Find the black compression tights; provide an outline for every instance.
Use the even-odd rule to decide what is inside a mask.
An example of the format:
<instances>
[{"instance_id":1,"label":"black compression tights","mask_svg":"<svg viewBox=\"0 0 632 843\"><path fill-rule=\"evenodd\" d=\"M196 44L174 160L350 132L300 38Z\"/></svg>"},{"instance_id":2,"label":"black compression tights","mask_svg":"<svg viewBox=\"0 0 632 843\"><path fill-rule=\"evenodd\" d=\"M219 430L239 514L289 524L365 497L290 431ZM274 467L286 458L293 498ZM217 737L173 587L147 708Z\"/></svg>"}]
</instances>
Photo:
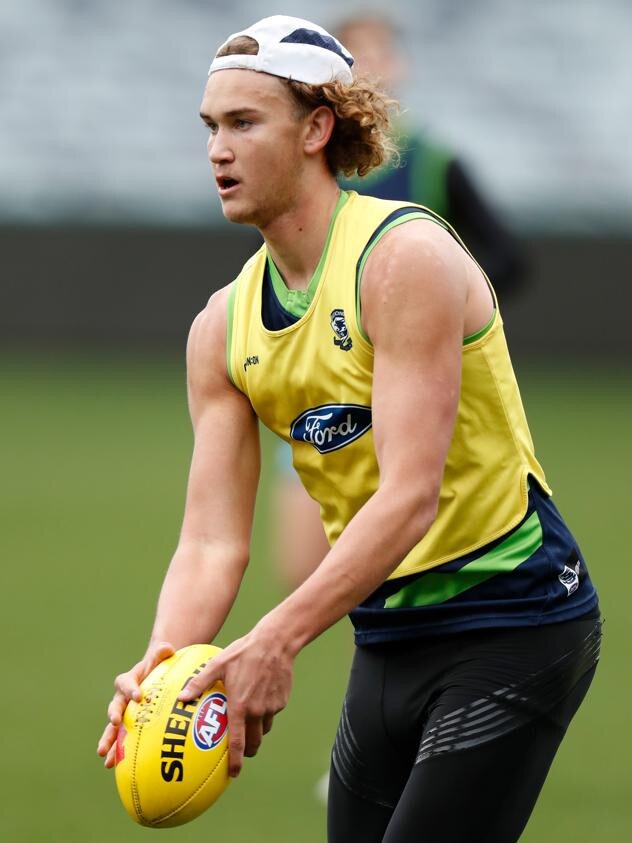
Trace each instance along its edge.
<instances>
[{"instance_id":1,"label":"black compression tights","mask_svg":"<svg viewBox=\"0 0 632 843\"><path fill-rule=\"evenodd\" d=\"M415 676L410 675L411 648L406 654L390 645L357 652L333 754L328 805L328 843L513 843L518 840L527 822L560 743L593 678L599 643L598 621L572 621L544 629L505 631L496 639L494 633L470 633L468 645L453 639L456 649L453 669L438 669L447 654L445 644L439 645L435 659L426 652L417 652ZM516 664L523 675L522 685L516 681ZM503 667L509 652L514 656L513 664ZM421 717L414 717L420 706L424 709ZM509 687L520 693L502 693Z\"/></svg>"}]
</instances>

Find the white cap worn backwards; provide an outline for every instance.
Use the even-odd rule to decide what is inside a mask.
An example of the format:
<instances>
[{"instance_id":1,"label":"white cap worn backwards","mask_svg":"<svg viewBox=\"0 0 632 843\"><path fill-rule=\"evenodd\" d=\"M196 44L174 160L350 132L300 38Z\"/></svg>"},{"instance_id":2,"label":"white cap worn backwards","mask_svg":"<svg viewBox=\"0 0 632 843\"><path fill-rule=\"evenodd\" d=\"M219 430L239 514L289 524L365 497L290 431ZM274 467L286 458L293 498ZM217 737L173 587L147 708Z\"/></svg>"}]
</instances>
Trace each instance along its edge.
<instances>
[{"instance_id":1,"label":"white cap worn backwards","mask_svg":"<svg viewBox=\"0 0 632 843\"><path fill-rule=\"evenodd\" d=\"M240 36L247 36L256 40L259 46L258 55L229 55L214 59L209 69L209 74L226 69L249 69L309 84L320 85L336 80L349 85L353 80L351 69L354 61L349 52L323 28L306 20L282 15L277 15L262 19L244 31L230 35L225 44Z\"/></svg>"}]
</instances>

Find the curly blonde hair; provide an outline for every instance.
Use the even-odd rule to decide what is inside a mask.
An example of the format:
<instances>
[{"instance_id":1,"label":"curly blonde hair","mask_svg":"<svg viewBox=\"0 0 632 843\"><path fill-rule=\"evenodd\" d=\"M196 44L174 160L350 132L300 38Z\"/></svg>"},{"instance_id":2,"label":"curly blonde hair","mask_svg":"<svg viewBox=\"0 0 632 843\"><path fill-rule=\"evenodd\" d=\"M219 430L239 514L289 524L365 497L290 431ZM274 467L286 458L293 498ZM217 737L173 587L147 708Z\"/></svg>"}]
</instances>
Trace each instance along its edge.
<instances>
[{"instance_id":1,"label":"curly blonde hair","mask_svg":"<svg viewBox=\"0 0 632 843\"><path fill-rule=\"evenodd\" d=\"M323 106L330 108L335 116L334 130L325 150L327 165L333 175L344 174L347 178L356 174L361 177L377 167L390 162L397 163L399 159L396 143L392 134L391 115L398 110L398 103L378 88L368 79L358 78L348 85L335 81L321 85L312 85L279 77L280 81L286 84L298 117L302 118L317 108ZM259 47L257 41L249 36L239 36L221 47L216 57L232 55L257 55Z\"/></svg>"}]
</instances>

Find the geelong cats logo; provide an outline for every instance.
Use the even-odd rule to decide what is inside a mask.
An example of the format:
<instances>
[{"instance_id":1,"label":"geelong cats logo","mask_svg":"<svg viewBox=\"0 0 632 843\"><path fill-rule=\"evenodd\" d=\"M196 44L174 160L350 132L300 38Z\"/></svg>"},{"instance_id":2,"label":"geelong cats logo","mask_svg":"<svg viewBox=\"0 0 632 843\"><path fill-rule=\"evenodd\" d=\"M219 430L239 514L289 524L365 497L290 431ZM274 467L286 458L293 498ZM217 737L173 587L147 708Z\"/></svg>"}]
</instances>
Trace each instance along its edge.
<instances>
[{"instance_id":1,"label":"geelong cats logo","mask_svg":"<svg viewBox=\"0 0 632 843\"><path fill-rule=\"evenodd\" d=\"M353 345L348 329L343 309L335 309L331 311L330 319L330 323L335 335L334 344L339 347L344 351L349 351Z\"/></svg>"},{"instance_id":2,"label":"geelong cats logo","mask_svg":"<svg viewBox=\"0 0 632 843\"><path fill-rule=\"evenodd\" d=\"M310 443L322 454L337 450L353 442L371 428L372 423L371 408L366 406L351 404L328 404L307 410L297 417L292 423L290 433L291 438L297 441Z\"/></svg>"}]
</instances>

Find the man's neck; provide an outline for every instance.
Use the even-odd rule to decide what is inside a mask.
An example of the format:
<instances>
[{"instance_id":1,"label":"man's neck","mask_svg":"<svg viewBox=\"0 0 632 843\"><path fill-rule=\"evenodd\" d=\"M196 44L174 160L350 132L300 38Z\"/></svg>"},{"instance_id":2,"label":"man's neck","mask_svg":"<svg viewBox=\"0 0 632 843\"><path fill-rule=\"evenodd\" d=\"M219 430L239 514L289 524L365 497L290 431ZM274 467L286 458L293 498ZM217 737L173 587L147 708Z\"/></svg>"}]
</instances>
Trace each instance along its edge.
<instances>
[{"instance_id":1,"label":"man's neck","mask_svg":"<svg viewBox=\"0 0 632 843\"><path fill-rule=\"evenodd\" d=\"M277 218L265 228L261 230L271 257L289 289L306 290L317 267L327 238L329 227L340 193L337 183L333 178L319 184L318 190L311 191L306 190L291 209Z\"/></svg>"}]
</instances>

